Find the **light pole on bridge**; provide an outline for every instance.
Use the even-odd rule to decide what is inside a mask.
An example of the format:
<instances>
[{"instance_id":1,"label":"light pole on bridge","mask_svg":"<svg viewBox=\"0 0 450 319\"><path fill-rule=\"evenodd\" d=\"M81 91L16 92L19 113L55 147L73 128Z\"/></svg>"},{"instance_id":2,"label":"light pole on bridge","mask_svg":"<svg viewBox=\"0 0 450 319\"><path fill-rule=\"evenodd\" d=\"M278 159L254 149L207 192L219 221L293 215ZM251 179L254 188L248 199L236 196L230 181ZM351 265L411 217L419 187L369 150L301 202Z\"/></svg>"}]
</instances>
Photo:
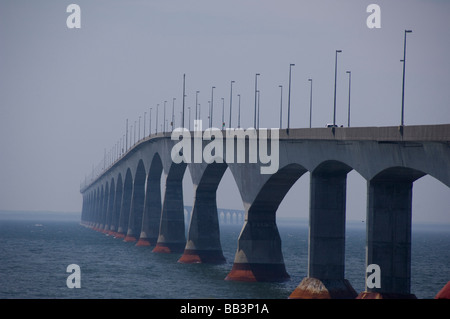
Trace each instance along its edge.
<instances>
[{"instance_id":1,"label":"light pole on bridge","mask_svg":"<svg viewBox=\"0 0 450 319\"><path fill-rule=\"evenodd\" d=\"M335 73L334 90L334 107L333 124L333 130L335 126L336 128L336 91L337 73L337 55L343 51L341 50L336 50L335 55Z\"/></svg>"},{"instance_id":2,"label":"light pole on bridge","mask_svg":"<svg viewBox=\"0 0 450 319\"><path fill-rule=\"evenodd\" d=\"M403 62L403 72L402 91L402 99L401 118L401 127L405 126L404 125L404 98L405 80L405 73L406 55L406 37L407 33L412 33L412 30L405 30L404 33L404 55L403 60L400 61Z\"/></svg>"},{"instance_id":3,"label":"light pole on bridge","mask_svg":"<svg viewBox=\"0 0 450 319\"><path fill-rule=\"evenodd\" d=\"M288 96L288 115L287 128L287 132L289 135L290 123L290 109L291 91L291 72L292 66L295 66L295 64L290 64L289 69L289 79Z\"/></svg>"},{"instance_id":4,"label":"light pole on bridge","mask_svg":"<svg viewBox=\"0 0 450 319\"><path fill-rule=\"evenodd\" d=\"M231 81L230 88L231 86L230 91L230 106L229 123L229 128L231 128L232 114L232 95L233 87L233 83L235 83L235 81Z\"/></svg>"},{"instance_id":5,"label":"light pole on bridge","mask_svg":"<svg viewBox=\"0 0 450 319\"><path fill-rule=\"evenodd\" d=\"M283 91L283 87L284 86L280 85L279 86L281 92L280 93L280 127L279 127L281 130L282 126L282 99Z\"/></svg>"},{"instance_id":6,"label":"light pole on bridge","mask_svg":"<svg viewBox=\"0 0 450 319\"><path fill-rule=\"evenodd\" d=\"M254 126L255 130L257 128L256 124L257 108L257 90L258 92L257 83L258 76L260 76L259 72L258 74L257 72L255 75L255 97L254 114Z\"/></svg>"}]
</instances>

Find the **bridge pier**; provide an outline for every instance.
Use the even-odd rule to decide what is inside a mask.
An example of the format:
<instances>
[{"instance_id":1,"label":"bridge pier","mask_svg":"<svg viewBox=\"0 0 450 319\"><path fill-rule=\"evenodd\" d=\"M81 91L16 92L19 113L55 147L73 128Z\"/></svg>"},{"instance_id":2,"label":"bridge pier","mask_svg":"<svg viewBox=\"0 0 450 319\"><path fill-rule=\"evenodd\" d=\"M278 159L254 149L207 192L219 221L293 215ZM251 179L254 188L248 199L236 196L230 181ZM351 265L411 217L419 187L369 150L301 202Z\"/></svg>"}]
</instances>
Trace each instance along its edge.
<instances>
[{"instance_id":1,"label":"bridge pier","mask_svg":"<svg viewBox=\"0 0 450 319\"><path fill-rule=\"evenodd\" d=\"M162 253L179 253L183 251L186 244L184 214L182 178L187 164L174 164L173 171L177 171L167 177L166 182L164 199L160 223L159 234L156 246L153 250L153 252Z\"/></svg>"},{"instance_id":2,"label":"bridge pier","mask_svg":"<svg viewBox=\"0 0 450 319\"><path fill-rule=\"evenodd\" d=\"M131 207L131 203L133 191L133 183L131 173L128 169L123 185L122 198L120 211L119 220L117 231L115 234L115 238L125 238L128 230L128 226L129 218Z\"/></svg>"},{"instance_id":3,"label":"bridge pier","mask_svg":"<svg viewBox=\"0 0 450 319\"><path fill-rule=\"evenodd\" d=\"M161 215L161 191L160 178L161 172L160 172L154 176L150 172L147 182L147 188L145 196L145 200L141 233L138 241L137 246L145 246L156 245L158 238Z\"/></svg>"},{"instance_id":4,"label":"bridge pier","mask_svg":"<svg viewBox=\"0 0 450 319\"><path fill-rule=\"evenodd\" d=\"M182 256L179 260L180 263L223 263L226 261L223 255L220 239L220 232L216 198L218 186L228 166L224 163L214 163L207 166L203 174L201 179L195 189L194 205L192 209L187 242Z\"/></svg>"},{"instance_id":5,"label":"bridge pier","mask_svg":"<svg viewBox=\"0 0 450 319\"><path fill-rule=\"evenodd\" d=\"M303 279L290 296L289 299L353 299L358 295L345 277L345 231L346 185L347 173L352 169L341 163L330 161L319 166L311 175L310 186L309 247L309 256L308 277Z\"/></svg>"},{"instance_id":6,"label":"bridge pier","mask_svg":"<svg viewBox=\"0 0 450 319\"><path fill-rule=\"evenodd\" d=\"M222 251L220 240L220 234L215 191L206 191L202 192L197 190L189 228L188 239L183 254L177 262L184 263L223 263L226 261Z\"/></svg>"},{"instance_id":7,"label":"bridge pier","mask_svg":"<svg viewBox=\"0 0 450 319\"><path fill-rule=\"evenodd\" d=\"M225 279L226 280L257 282L263 281L266 282L279 282L287 280L290 278L286 271L283 257L281 249L281 240L275 220L274 214L271 218L259 218L252 220L246 220L238 240L238 245L232 269Z\"/></svg>"},{"instance_id":8,"label":"bridge pier","mask_svg":"<svg viewBox=\"0 0 450 319\"><path fill-rule=\"evenodd\" d=\"M410 294L411 258L412 191L413 181L424 175L420 172L403 168L397 168L388 170L368 182L367 240L366 267L371 264L376 264L380 267L381 279L380 287L368 288L366 285L366 291L359 294L358 298L362 299L383 298L416 298L414 294Z\"/></svg>"}]
</instances>

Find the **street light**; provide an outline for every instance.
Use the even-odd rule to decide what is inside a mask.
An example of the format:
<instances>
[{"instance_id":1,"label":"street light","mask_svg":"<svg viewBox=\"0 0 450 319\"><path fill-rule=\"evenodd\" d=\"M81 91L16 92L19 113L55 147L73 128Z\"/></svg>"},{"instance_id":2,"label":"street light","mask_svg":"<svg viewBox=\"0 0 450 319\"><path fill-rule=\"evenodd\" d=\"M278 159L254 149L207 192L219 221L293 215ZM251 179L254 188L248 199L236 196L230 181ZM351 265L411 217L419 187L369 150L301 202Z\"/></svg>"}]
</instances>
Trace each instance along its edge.
<instances>
[{"instance_id":1,"label":"street light","mask_svg":"<svg viewBox=\"0 0 450 319\"><path fill-rule=\"evenodd\" d=\"M291 72L292 66L295 66L295 64L290 64L289 69L289 81L288 98L288 119L287 128L287 132L289 135L290 123L290 105L291 87Z\"/></svg>"},{"instance_id":2,"label":"street light","mask_svg":"<svg viewBox=\"0 0 450 319\"><path fill-rule=\"evenodd\" d=\"M184 128L184 119L185 103L185 96L186 98L185 91L185 74L183 74L183 90L182 107L182 120L181 124L182 123L181 127Z\"/></svg>"},{"instance_id":3,"label":"street light","mask_svg":"<svg viewBox=\"0 0 450 319\"><path fill-rule=\"evenodd\" d=\"M405 30L404 33L404 56L402 61L400 62L403 62L403 72L402 91L402 100L401 119L401 125L403 128L404 124L404 97L405 79L405 73L406 55L406 34L408 33L412 33L412 30Z\"/></svg>"},{"instance_id":4,"label":"street light","mask_svg":"<svg viewBox=\"0 0 450 319\"><path fill-rule=\"evenodd\" d=\"M163 134L166 130L166 105L167 101L164 101L164 105L163 118L163 125L164 129L163 130Z\"/></svg>"},{"instance_id":5,"label":"street light","mask_svg":"<svg viewBox=\"0 0 450 319\"><path fill-rule=\"evenodd\" d=\"M279 127L281 130L282 126L282 100L283 90L283 86L281 85L279 85L280 89L280 127Z\"/></svg>"},{"instance_id":6,"label":"street light","mask_svg":"<svg viewBox=\"0 0 450 319\"><path fill-rule=\"evenodd\" d=\"M256 72L255 79L255 98L254 115L254 128L258 127L256 125L256 121L257 105L257 77L261 74L257 73Z\"/></svg>"},{"instance_id":7,"label":"street light","mask_svg":"<svg viewBox=\"0 0 450 319\"><path fill-rule=\"evenodd\" d=\"M128 150L128 119L126 119L126 148L124 149Z\"/></svg>"},{"instance_id":8,"label":"street light","mask_svg":"<svg viewBox=\"0 0 450 319\"><path fill-rule=\"evenodd\" d=\"M235 81L231 81L230 88L231 86L230 91L230 107L229 124L229 128L231 128L232 114L232 97L233 83L235 83Z\"/></svg>"},{"instance_id":9,"label":"street light","mask_svg":"<svg viewBox=\"0 0 450 319\"><path fill-rule=\"evenodd\" d=\"M240 109L241 99L241 95L239 94L237 95L239 99L238 108L238 128L240 128Z\"/></svg>"},{"instance_id":10,"label":"street light","mask_svg":"<svg viewBox=\"0 0 450 319\"><path fill-rule=\"evenodd\" d=\"M257 104L257 129L259 129L260 115L260 92L261 91L257 90L258 103Z\"/></svg>"},{"instance_id":11,"label":"street light","mask_svg":"<svg viewBox=\"0 0 450 319\"><path fill-rule=\"evenodd\" d=\"M155 132L157 135L158 131L157 132L158 125L158 112L159 104L157 104L156 111L156 130Z\"/></svg>"},{"instance_id":12,"label":"street light","mask_svg":"<svg viewBox=\"0 0 450 319\"><path fill-rule=\"evenodd\" d=\"M213 111L213 93L215 86L212 86L211 95L210 111L210 128L212 128Z\"/></svg>"},{"instance_id":13,"label":"street light","mask_svg":"<svg viewBox=\"0 0 450 319\"><path fill-rule=\"evenodd\" d=\"M144 112L144 121L143 119L144 126L143 137L145 140L146 125L146 116L147 112Z\"/></svg>"},{"instance_id":14,"label":"street light","mask_svg":"<svg viewBox=\"0 0 450 319\"><path fill-rule=\"evenodd\" d=\"M149 115L149 138L151 134L151 116L152 108L150 108Z\"/></svg>"},{"instance_id":15,"label":"street light","mask_svg":"<svg viewBox=\"0 0 450 319\"><path fill-rule=\"evenodd\" d=\"M348 127L350 127L350 106L351 94L350 96L351 92L351 71L346 71L347 74L349 74L349 84L348 101Z\"/></svg>"},{"instance_id":16,"label":"street light","mask_svg":"<svg viewBox=\"0 0 450 319\"><path fill-rule=\"evenodd\" d=\"M312 91L313 81L311 77L310 79L307 80L310 82L310 122L309 120L310 124L309 126L311 129L312 125Z\"/></svg>"},{"instance_id":17,"label":"street light","mask_svg":"<svg viewBox=\"0 0 450 319\"><path fill-rule=\"evenodd\" d=\"M223 130L225 125L224 120L224 98L220 98L222 99L222 130Z\"/></svg>"},{"instance_id":18,"label":"street light","mask_svg":"<svg viewBox=\"0 0 450 319\"><path fill-rule=\"evenodd\" d=\"M198 110L198 93L200 93L200 91L196 91L196 103L195 118L196 120L199 119Z\"/></svg>"},{"instance_id":19,"label":"street light","mask_svg":"<svg viewBox=\"0 0 450 319\"><path fill-rule=\"evenodd\" d=\"M343 51L341 50L336 50L335 57L335 75L334 92L334 107L333 124L333 130L335 126L336 128L336 91L337 73L337 55Z\"/></svg>"},{"instance_id":20,"label":"street light","mask_svg":"<svg viewBox=\"0 0 450 319\"><path fill-rule=\"evenodd\" d=\"M174 105L176 98L173 98L172 114L172 122L171 120L172 132L174 129L174 124L175 126L174 117Z\"/></svg>"}]
</instances>

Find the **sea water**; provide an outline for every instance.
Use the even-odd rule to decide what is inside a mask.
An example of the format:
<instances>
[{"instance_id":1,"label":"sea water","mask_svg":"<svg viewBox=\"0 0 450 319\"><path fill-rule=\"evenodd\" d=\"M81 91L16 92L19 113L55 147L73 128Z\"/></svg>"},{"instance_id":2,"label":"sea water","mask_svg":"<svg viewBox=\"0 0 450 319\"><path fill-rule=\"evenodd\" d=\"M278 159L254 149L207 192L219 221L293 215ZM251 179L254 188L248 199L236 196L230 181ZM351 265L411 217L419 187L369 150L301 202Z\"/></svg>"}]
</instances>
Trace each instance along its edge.
<instances>
[{"instance_id":1,"label":"sea water","mask_svg":"<svg viewBox=\"0 0 450 319\"><path fill-rule=\"evenodd\" d=\"M139 247L80 225L79 220L58 220L34 218L17 219L9 217L0 220L0 298L102 298L149 298L170 299L174 298L267 299L286 299L307 274L308 259L308 224L301 221L278 222L285 265L290 277L288 281L280 283L253 283L224 281L232 266L242 225L221 225L221 241L226 263L219 265L197 264L182 264L177 262L181 254L168 254L152 253L152 247ZM412 237L411 291L419 298L432 298L450 279L450 228L442 226L414 227ZM356 223L347 223L346 236L346 277L358 293L365 290L365 225ZM81 288L68 288L66 283L68 276L67 265L79 264Z\"/></svg>"}]
</instances>

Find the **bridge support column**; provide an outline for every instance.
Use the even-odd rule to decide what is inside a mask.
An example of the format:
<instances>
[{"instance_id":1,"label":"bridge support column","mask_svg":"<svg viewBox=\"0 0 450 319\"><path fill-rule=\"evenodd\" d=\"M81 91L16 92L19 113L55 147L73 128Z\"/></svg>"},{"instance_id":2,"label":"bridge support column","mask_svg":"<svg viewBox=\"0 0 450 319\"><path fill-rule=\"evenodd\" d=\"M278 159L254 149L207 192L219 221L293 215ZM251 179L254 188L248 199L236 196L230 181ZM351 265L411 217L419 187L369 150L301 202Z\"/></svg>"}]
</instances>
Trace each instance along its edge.
<instances>
[{"instance_id":1,"label":"bridge support column","mask_svg":"<svg viewBox=\"0 0 450 319\"><path fill-rule=\"evenodd\" d=\"M147 191L145 197L144 212L143 219L142 228L139 240L136 246L145 246L156 245L158 237L159 229L161 218L161 195L160 176L155 178L149 177L147 184Z\"/></svg>"},{"instance_id":2,"label":"bridge support column","mask_svg":"<svg viewBox=\"0 0 450 319\"><path fill-rule=\"evenodd\" d=\"M343 167L337 170L313 172L311 176L310 189L309 261L308 274L288 298L295 299L346 299L355 298L357 294L348 281L344 278L345 272L345 221L346 193L346 180L348 169Z\"/></svg>"},{"instance_id":3,"label":"bridge support column","mask_svg":"<svg viewBox=\"0 0 450 319\"><path fill-rule=\"evenodd\" d=\"M221 248L219 223L217 211L216 196L216 192L205 190L200 192L197 188L194 206L192 212L187 242L182 257L177 261L181 263L223 263L226 261Z\"/></svg>"},{"instance_id":4,"label":"bridge support column","mask_svg":"<svg viewBox=\"0 0 450 319\"><path fill-rule=\"evenodd\" d=\"M166 253L183 252L186 242L185 234L184 215L183 193L182 184L182 178L167 178L166 182L166 186L161 218L158 240L156 246L153 250L153 252Z\"/></svg>"},{"instance_id":5,"label":"bridge support column","mask_svg":"<svg viewBox=\"0 0 450 319\"><path fill-rule=\"evenodd\" d=\"M380 267L381 278L380 287L368 288L366 286L366 291L359 294L358 298L362 299L401 298L417 298L410 291L411 259L411 225L412 181L405 181L381 180L368 182L367 238L366 267L374 263Z\"/></svg>"},{"instance_id":6,"label":"bridge support column","mask_svg":"<svg viewBox=\"0 0 450 319\"><path fill-rule=\"evenodd\" d=\"M288 280L290 277L286 271L283 257L281 249L281 240L276 223L274 213L265 214L265 211L252 212L250 219L247 211L247 217L238 240L238 246L234 262L232 269L225 279L239 281L253 281L278 282Z\"/></svg>"}]
</instances>

